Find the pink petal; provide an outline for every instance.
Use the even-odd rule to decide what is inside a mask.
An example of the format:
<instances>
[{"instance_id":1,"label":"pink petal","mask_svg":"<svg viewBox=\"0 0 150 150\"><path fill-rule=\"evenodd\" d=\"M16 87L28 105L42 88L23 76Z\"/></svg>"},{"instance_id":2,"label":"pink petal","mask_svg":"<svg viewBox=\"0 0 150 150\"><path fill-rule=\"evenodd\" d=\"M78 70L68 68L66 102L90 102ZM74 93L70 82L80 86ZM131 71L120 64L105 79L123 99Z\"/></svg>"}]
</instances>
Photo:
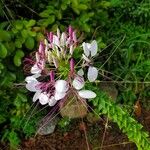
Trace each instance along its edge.
<instances>
[{"instance_id":1,"label":"pink petal","mask_svg":"<svg viewBox=\"0 0 150 150\"><path fill-rule=\"evenodd\" d=\"M55 84L55 88L56 92L63 93L67 91L69 87L67 82L64 80L57 80Z\"/></svg>"},{"instance_id":2,"label":"pink petal","mask_svg":"<svg viewBox=\"0 0 150 150\"><path fill-rule=\"evenodd\" d=\"M98 71L96 67L90 66L89 65L88 71L88 75L87 73L88 79L91 83L92 82L96 80L98 75Z\"/></svg>"},{"instance_id":3,"label":"pink petal","mask_svg":"<svg viewBox=\"0 0 150 150\"><path fill-rule=\"evenodd\" d=\"M72 81L74 82L72 83L74 88L78 90L79 90L84 87L84 85L85 83L83 78L79 76L75 77L76 78Z\"/></svg>"},{"instance_id":4,"label":"pink petal","mask_svg":"<svg viewBox=\"0 0 150 150\"><path fill-rule=\"evenodd\" d=\"M96 96L96 95L93 91L87 90L82 90L78 92L79 96L86 99L95 98Z\"/></svg>"}]
</instances>

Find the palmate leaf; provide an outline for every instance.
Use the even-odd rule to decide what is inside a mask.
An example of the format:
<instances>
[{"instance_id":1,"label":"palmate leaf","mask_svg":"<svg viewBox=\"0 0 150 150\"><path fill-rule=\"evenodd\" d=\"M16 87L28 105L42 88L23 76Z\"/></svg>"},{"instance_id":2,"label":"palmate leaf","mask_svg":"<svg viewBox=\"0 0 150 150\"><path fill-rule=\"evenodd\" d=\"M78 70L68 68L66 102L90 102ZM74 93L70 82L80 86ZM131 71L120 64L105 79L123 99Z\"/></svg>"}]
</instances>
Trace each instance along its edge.
<instances>
[{"instance_id":1,"label":"palmate leaf","mask_svg":"<svg viewBox=\"0 0 150 150\"><path fill-rule=\"evenodd\" d=\"M89 89L92 89L97 95L97 97L91 101L94 105L96 108L96 110L101 111L97 113L100 114L100 112L101 112L109 117L112 121L117 123L120 129L128 136L129 140L135 143L139 150L149 150L150 148L150 142L148 138L149 137L147 133L147 132L144 131L142 125L140 124L133 118L122 108L116 104L114 102L107 94L101 91L97 88L93 86L90 85Z\"/></svg>"}]
</instances>

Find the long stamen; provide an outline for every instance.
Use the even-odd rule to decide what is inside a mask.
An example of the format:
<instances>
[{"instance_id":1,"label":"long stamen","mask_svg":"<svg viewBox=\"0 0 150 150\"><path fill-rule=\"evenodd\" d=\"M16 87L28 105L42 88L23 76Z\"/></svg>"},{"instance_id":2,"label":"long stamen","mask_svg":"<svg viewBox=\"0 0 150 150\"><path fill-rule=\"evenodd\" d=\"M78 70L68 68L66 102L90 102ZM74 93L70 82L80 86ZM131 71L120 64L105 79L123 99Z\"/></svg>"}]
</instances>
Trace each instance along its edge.
<instances>
[{"instance_id":1,"label":"long stamen","mask_svg":"<svg viewBox=\"0 0 150 150\"><path fill-rule=\"evenodd\" d=\"M74 67L75 65L74 60L75 59L71 58L70 63L70 68L71 72L74 72Z\"/></svg>"},{"instance_id":2,"label":"long stamen","mask_svg":"<svg viewBox=\"0 0 150 150\"><path fill-rule=\"evenodd\" d=\"M54 71L50 71L50 80L51 82L54 81L54 75L55 77Z\"/></svg>"},{"instance_id":3,"label":"long stamen","mask_svg":"<svg viewBox=\"0 0 150 150\"><path fill-rule=\"evenodd\" d=\"M71 26L69 26L68 33L69 31L69 36L72 41L73 38L73 30Z\"/></svg>"},{"instance_id":4,"label":"long stamen","mask_svg":"<svg viewBox=\"0 0 150 150\"><path fill-rule=\"evenodd\" d=\"M39 49L39 53L43 54L44 50L44 46L43 42L40 42Z\"/></svg>"},{"instance_id":5,"label":"long stamen","mask_svg":"<svg viewBox=\"0 0 150 150\"><path fill-rule=\"evenodd\" d=\"M51 32L50 31L49 38L50 43L54 42L53 41L53 33Z\"/></svg>"}]
</instances>

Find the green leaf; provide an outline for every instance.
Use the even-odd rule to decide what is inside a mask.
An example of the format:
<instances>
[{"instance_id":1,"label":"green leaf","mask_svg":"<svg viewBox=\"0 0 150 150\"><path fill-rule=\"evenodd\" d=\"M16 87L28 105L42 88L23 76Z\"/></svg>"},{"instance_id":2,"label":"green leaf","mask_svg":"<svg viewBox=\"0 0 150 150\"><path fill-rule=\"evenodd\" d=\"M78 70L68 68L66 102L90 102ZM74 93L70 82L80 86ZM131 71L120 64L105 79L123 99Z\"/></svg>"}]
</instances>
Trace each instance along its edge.
<instances>
[{"instance_id":1,"label":"green leaf","mask_svg":"<svg viewBox=\"0 0 150 150\"><path fill-rule=\"evenodd\" d=\"M34 26L36 23L36 21L32 19L30 20L29 21L25 26L27 27L25 28L28 28Z\"/></svg>"},{"instance_id":2,"label":"green leaf","mask_svg":"<svg viewBox=\"0 0 150 150\"><path fill-rule=\"evenodd\" d=\"M4 69L4 66L1 62L0 65L0 70Z\"/></svg>"},{"instance_id":3,"label":"green leaf","mask_svg":"<svg viewBox=\"0 0 150 150\"><path fill-rule=\"evenodd\" d=\"M24 52L21 50L17 50L16 53L17 56L21 58L24 57Z\"/></svg>"},{"instance_id":4,"label":"green leaf","mask_svg":"<svg viewBox=\"0 0 150 150\"><path fill-rule=\"evenodd\" d=\"M25 94L21 93L18 93L16 99L19 101L23 102L27 102L27 98Z\"/></svg>"},{"instance_id":5,"label":"green leaf","mask_svg":"<svg viewBox=\"0 0 150 150\"><path fill-rule=\"evenodd\" d=\"M83 4L79 4L78 7L80 10L85 10L89 7L87 5Z\"/></svg>"},{"instance_id":6,"label":"green leaf","mask_svg":"<svg viewBox=\"0 0 150 150\"><path fill-rule=\"evenodd\" d=\"M30 37L28 37L25 42L26 49L27 48L31 50L34 48L34 38Z\"/></svg>"},{"instance_id":7,"label":"green leaf","mask_svg":"<svg viewBox=\"0 0 150 150\"><path fill-rule=\"evenodd\" d=\"M6 28L9 24L9 22L7 21L3 21L5 22L0 23L0 29L2 29Z\"/></svg>"},{"instance_id":8,"label":"green leaf","mask_svg":"<svg viewBox=\"0 0 150 150\"><path fill-rule=\"evenodd\" d=\"M18 67L21 65L21 58L16 55L15 55L13 60L15 65Z\"/></svg>"},{"instance_id":9,"label":"green leaf","mask_svg":"<svg viewBox=\"0 0 150 150\"><path fill-rule=\"evenodd\" d=\"M30 36L35 37L36 36L36 32L32 31L29 30L28 33Z\"/></svg>"},{"instance_id":10,"label":"green leaf","mask_svg":"<svg viewBox=\"0 0 150 150\"><path fill-rule=\"evenodd\" d=\"M5 46L1 43L0 44L0 58L5 58L7 55L7 50Z\"/></svg>"},{"instance_id":11,"label":"green leaf","mask_svg":"<svg viewBox=\"0 0 150 150\"><path fill-rule=\"evenodd\" d=\"M41 41L44 40L45 37L44 36L42 33L37 33L37 41Z\"/></svg>"},{"instance_id":12,"label":"green leaf","mask_svg":"<svg viewBox=\"0 0 150 150\"><path fill-rule=\"evenodd\" d=\"M21 48L22 46L22 41L20 39L16 39L15 44L15 45L17 48Z\"/></svg>"},{"instance_id":13,"label":"green leaf","mask_svg":"<svg viewBox=\"0 0 150 150\"><path fill-rule=\"evenodd\" d=\"M26 29L23 29L21 32L22 37L26 39L28 37L28 33Z\"/></svg>"},{"instance_id":14,"label":"green leaf","mask_svg":"<svg viewBox=\"0 0 150 150\"><path fill-rule=\"evenodd\" d=\"M17 50L13 60L15 65L18 67L20 66L22 62L21 61L22 57L24 57L24 52L21 50Z\"/></svg>"},{"instance_id":15,"label":"green leaf","mask_svg":"<svg viewBox=\"0 0 150 150\"><path fill-rule=\"evenodd\" d=\"M48 17L49 24L50 24L54 23L55 19L55 17L56 16L52 15Z\"/></svg>"},{"instance_id":16,"label":"green leaf","mask_svg":"<svg viewBox=\"0 0 150 150\"><path fill-rule=\"evenodd\" d=\"M11 36L9 32L8 31L0 30L0 41L10 41L11 40Z\"/></svg>"},{"instance_id":17,"label":"green leaf","mask_svg":"<svg viewBox=\"0 0 150 150\"><path fill-rule=\"evenodd\" d=\"M0 82L1 86L9 87L12 86L12 81L13 83L16 79L16 75L14 73L7 71L8 72L4 74L3 78Z\"/></svg>"},{"instance_id":18,"label":"green leaf","mask_svg":"<svg viewBox=\"0 0 150 150\"><path fill-rule=\"evenodd\" d=\"M0 124L4 123L7 119L5 115L1 114L0 115Z\"/></svg>"},{"instance_id":19,"label":"green leaf","mask_svg":"<svg viewBox=\"0 0 150 150\"><path fill-rule=\"evenodd\" d=\"M16 149L20 142L20 140L16 132L12 131L9 133L9 137L8 138L10 143L10 147L14 149Z\"/></svg>"},{"instance_id":20,"label":"green leaf","mask_svg":"<svg viewBox=\"0 0 150 150\"><path fill-rule=\"evenodd\" d=\"M15 24L15 28L18 30L21 30L23 27L23 22L19 20L20 21L15 21L14 26Z\"/></svg>"}]
</instances>

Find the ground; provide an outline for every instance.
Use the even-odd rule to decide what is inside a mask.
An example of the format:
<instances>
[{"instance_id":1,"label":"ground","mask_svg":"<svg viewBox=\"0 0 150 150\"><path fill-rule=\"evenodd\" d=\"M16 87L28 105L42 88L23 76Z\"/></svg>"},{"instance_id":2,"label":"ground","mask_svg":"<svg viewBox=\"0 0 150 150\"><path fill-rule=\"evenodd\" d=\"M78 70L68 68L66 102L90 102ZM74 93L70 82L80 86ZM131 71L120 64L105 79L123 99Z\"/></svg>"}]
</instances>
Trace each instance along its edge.
<instances>
[{"instance_id":1,"label":"ground","mask_svg":"<svg viewBox=\"0 0 150 150\"><path fill-rule=\"evenodd\" d=\"M23 140L22 139L22 144L18 150L137 150L137 149L134 143L130 142L129 141L126 135L121 132L116 124L111 122L110 120L107 120L107 118L103 116L103 118L98 121L92 121L86 118L82 119L75 119L68 128L67 130L64 130L57 127L54 133L44 136L39 136L39 135L34 138L33 137L29 139ZM139 122L143 124L144 128L150 133L150 111L145 111L147 110L143 109L141 115L136 118ZM4 150L7 148L2 148L0 149Z\"/></svg>"},{"instance_id":2,"label":"ground","mask_svg":"<svg viewBox=\"0 0 150 150\"><path fill-rule=\"evenodd\" d=\"M127 136L123 134L122 133L118 128L117 125L108 121L108 125L106 129L105 127L106 127L103 121L101 119L100 121L91 123L85 119L83 120L79 119L74 122L69 130L65 132L58 129L52 134L45 136L37 136L36 138L23 141L22 148L20 149L25 150L88 150L88 148L91 150L135 150L137 149L135 145L131 142L129 142ZM150 131L150 111L142 110L142 113L140 117L137 117L137 120L144 125L145 130ZM106 124L107 120L108 119L104 118Z\"/></svg>"}]
</instances>

